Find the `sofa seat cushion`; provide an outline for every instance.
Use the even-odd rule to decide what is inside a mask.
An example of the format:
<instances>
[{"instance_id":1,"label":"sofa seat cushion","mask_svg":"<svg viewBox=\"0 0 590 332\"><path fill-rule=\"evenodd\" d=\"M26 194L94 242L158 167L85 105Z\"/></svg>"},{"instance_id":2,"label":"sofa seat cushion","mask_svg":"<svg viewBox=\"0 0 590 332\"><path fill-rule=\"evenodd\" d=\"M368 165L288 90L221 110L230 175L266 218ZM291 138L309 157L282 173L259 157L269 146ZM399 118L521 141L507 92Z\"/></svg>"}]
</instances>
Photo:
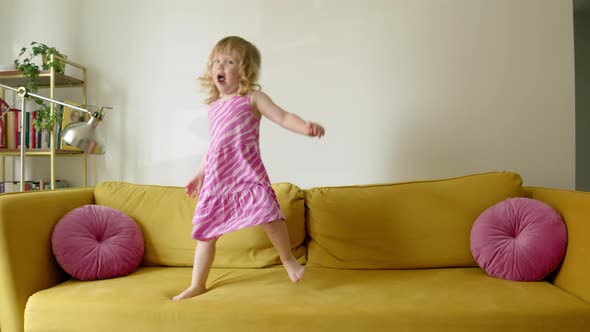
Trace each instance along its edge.
<instances>
[{"instance_id":1,"label":"sofa seat cushion","mask_svg":"<svg viewBox=\"0 0 590 332\"><path fill-rule=\"evenodd\" d=\"M72 280L30 296L25 312L25 332L110 331L354 331L566 331L573 332L590 330L590 305L547 282L523 283L492 278L479 268L404 270L343 270L308 267L304 280L295 284L289 282L283 268L247 269L212 269L209 280L210 291L198 297L179 302L170 301L171 297L182 290L191 276L191 269L179 267L142 267L132 274L121 278L85 282Z\"/></svg>"}]
</instances>

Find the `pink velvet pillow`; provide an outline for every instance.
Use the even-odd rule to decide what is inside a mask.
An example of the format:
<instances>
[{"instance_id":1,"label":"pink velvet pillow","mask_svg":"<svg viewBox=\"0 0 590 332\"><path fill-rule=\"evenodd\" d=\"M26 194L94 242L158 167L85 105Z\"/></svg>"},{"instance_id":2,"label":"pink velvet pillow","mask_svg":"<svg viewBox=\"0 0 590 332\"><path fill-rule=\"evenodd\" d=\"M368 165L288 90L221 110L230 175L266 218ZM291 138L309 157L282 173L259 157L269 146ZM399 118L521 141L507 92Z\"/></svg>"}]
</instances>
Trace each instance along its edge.
<instances>
[{"instance_id":1,"label":"pink velvet pillow","mask_svg":"<svg viewBox=\"0 0 590 332\"><path fill-rule=\"evenodd\" d=\"M493 277L519 281L533 281L542 279L556 268L564 256L567 242L567 232L565 224L559 214L551 207L544 203L533 199L520 197L507 199L489 208L480 215L473 225L471 232L471 249L473 256L481 268Z\"/></svg>"},{"instance_id":2,"label":"pink velvet pillow","mask_svg":"<svg viewBox=\"0 0 590 332\"><path fill-rule=\"evenodd\" d=\"M53 230L52 239L52 249L57 261L67 273L80 280L92 280L110 278L126 275L134 271L142 260L144 249L143 237L140 228L131 218L116 209L99 205L85 205L71 211L61 218Z\"/></svg>"}]
</instances>

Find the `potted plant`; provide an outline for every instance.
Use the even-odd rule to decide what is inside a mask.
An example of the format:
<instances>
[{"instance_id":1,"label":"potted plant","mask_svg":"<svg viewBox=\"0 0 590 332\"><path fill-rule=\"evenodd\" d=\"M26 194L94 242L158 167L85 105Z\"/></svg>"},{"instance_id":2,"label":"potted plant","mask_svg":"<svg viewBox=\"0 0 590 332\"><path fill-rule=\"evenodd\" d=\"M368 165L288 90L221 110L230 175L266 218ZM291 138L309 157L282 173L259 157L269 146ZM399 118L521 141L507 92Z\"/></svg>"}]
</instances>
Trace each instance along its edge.
<instances>
[{"instance_id":1,"label":"potted plant","mask_svg":"<svg viewBox=\"0 0 590 332\"><path fill-rule=\"evenodd\" d=\"M65 63L58 60L50 61L52 55L56 55L65 58L67 58L54 47L50 47L45 44L37 42L31 42L30 49L26 47L21 48L18 58L14 60L14 65L16 69L22 73L26 81L25 87L32 92L37 92L38 88L37 80L40 70L48 70L52 68L63 75L65 71ZM40 99L34 98L35 103L39 105L34 125L37 130L45 130L49 131L53 130L57 117L57 111L50 115L50 107ZM40 57L41 61L41 67L37 64Z\"/></svg>"}]
</instances>

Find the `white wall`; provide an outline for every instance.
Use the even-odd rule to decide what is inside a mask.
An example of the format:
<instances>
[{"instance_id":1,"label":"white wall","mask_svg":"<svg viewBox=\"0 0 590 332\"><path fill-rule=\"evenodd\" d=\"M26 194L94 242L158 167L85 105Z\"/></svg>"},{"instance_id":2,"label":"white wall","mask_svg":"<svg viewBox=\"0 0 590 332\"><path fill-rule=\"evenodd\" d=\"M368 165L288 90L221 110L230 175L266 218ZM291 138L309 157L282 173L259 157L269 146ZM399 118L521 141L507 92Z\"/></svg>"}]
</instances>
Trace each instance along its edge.
<instances>
[{"instance_id":1,"label":"white wall","mask_svg":"<svg viewBox=\"0 0 590 332\"><path fill-rule=\"evenodd\" d=\"M320 141L292 134L266 120L262 123L261 142L263 157L273 182L288 181L304 187L429 179L496 170L509 170L521 173L527 185L574 188L574 82L572 1L538 0L343 0L165 1L38 1L42 10L72 18L64 26L50 25L40 27L36 15L14 0L17 9L11 46L15 49L33 40L54 44L74 60L89 66L89 102L115 106L103 123L108 137L108 154L90 158L90 183L111 180L182 186L198 166L207 143L206 106L196 80L204 68L210 50L216 41L227 35L240 35L258 45L263 57L261 85L266 92L283 108L325 125L328 134ZM16 55L1 51L0 63L10 61ZM31 16L29 24L16 28L18 21Z\"/></svg>"}]
</instances>

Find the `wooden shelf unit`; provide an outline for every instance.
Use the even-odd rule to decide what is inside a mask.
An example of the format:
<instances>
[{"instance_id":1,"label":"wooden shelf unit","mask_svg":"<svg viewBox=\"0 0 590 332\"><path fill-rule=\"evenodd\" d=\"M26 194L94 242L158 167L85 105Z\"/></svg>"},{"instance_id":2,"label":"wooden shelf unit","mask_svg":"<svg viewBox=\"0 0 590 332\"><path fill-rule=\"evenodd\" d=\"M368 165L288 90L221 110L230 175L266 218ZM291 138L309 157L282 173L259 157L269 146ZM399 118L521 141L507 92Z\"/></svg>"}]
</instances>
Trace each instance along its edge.
<instances>
[{"instance_id":1,"label":"wooden shelf unit","mask_svg":"<svg viewBox=\"0 0 590 332\"><path fill-rule=\"evenodd\" d=\"M55 56L55 60L61 61L81 71L82 78L78 78L71 76L59 73L53 69L44 71L40 71L37 80L38 87L49 89L49 98L55 99L55 88L77 87L82 89L83 104L87 104L87 89L86 85L87 77L87 71L86 67L61 57ZM83 151L69 150L60 150L55 148L56 134L54 130L50 136L50 149L27 149L24 156L41 156L50 157L51 188L55 188L56 179L55 176L55 158L61 156L80 156L83 160L83 186L87 186L87 160L86 155ZM10 70L6 71L0 71L0 83L17 88L26 84L26 80L20 72L16 70ZM6 169L5 159L8 157L20 157L20 149L0 149L0 165L3 169L0 173L0 181L6 181L5 177ZM0 98L5 99L5 90L0 87ZM50 103L51 114L55 111L55 105Z\"/></svg>"}]
</instances>

